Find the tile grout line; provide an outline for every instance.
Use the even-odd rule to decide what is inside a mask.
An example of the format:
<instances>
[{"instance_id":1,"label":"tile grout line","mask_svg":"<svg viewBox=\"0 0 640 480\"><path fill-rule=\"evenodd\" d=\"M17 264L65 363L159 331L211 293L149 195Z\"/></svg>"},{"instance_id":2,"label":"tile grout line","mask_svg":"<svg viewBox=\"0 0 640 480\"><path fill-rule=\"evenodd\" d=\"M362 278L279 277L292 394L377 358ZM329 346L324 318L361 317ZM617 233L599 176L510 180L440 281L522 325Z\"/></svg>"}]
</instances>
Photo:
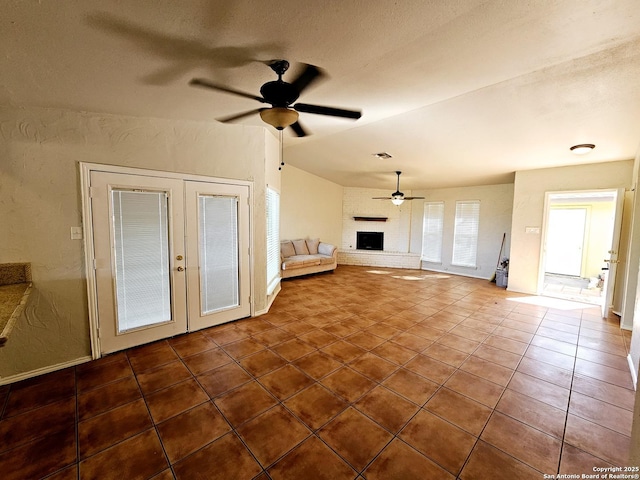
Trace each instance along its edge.
<instances>
[{"instance_id":1,"label":"tile grout line","mask_svg":"<svg viewBox=\"0 0 640 480\"><path fill-rule=\"evenodd\" d=\"M580 324L578 328L578 337L576 341L576 348L573 360L573 366L570 385L569 388L569 397L568 397L564 423L561 441L560 449L560 453L558 461L557 472L559 474L561 469L562 461L562 457L564 450L566 431L568 423L570 407L571 403L571 397L573 393L573 385L575 377L575 370L577 361L578 349L580 334L582 327L583 318L581 312Z\"/></svg>"}]
</instances>

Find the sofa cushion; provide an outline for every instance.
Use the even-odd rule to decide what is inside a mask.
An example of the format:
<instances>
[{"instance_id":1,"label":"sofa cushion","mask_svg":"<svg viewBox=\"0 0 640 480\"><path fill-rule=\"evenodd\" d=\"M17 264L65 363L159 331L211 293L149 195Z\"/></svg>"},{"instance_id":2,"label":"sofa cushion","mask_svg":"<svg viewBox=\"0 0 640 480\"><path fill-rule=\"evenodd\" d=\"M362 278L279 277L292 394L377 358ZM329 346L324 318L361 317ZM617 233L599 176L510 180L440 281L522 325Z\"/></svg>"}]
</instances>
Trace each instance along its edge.
<instances>
[{"instance_id":1,"label":"sofa cushion","mask_svg":"<svg viewBox=\"0 0 640 480\"><path fill-rule=\"evenodd\" d=\"M292 242L295 250L295 254L298 255L309 255L309 251L307 247L306 241L303 239L299 240L293 240Z\"/></svg>"},{"instance_id":2,"label":"sofa cushion","mask_svg":"<svg viewBox=\"0 0 640 480\"><path fill-rule=\"evenodd\" d=\"M292 256L296 254L293 243L292 242L287 240L288 241L282 241L281 244L281 252L282 256L286 258Z\"/></svg>"},{"instance_id":3,"label":"sofa cushion","mask_svg":"<svg viewBox=\"0 0 640 480\"><path fill-rule=\"evenodd\" d=\"M309 253L310 254L314 255L318 254L318 246L320 242L321 241L318 238L314 239L307 239L306 242Z\"/></svg>"},{"instance_id":4,"label":"sofa cushion","mask_svg":"<svg viewBox=\"0 0 640 480\"><path fill-rule=\"evenodd\" d=\"M282 265L282 270L288 270L305 267L309 266L320 265L321 263L320 259L315 256L305 255L295 255L287 258Z\"/></svg>"},{"instance_id":5,"label":"sofa cushion","mask_svg":"<svg viewBox=\"0 0 640 480\"><path fill-rule=\"evenodd\" d=\"M320 265L326 265L331 264L335 262L335 260L332 256L320 255L312 255L311 257L320 261Z\"/></svg>"},{"instance_id":6,"label":"sofa cushion","mask_svg":"<svg viewBox=\"0 0 640 480\"><path fill-rule=\"evenodd\" d=\"M336 248L335 246L330 244L320 242L318 249L318 253L324 255L332 256Z\"/></svg>"}]
</instances>

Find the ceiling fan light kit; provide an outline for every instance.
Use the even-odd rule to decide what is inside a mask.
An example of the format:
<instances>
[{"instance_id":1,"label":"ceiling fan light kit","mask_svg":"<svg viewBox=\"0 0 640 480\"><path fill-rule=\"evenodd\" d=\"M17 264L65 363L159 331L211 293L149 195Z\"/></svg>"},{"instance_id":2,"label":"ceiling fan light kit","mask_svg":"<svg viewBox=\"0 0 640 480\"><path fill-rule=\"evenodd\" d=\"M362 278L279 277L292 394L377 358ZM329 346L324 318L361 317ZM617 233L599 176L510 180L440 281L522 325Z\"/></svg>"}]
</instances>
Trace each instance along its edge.
<instances>
[{"instance_id":1,"label":"ceiling fan light kit","mask_svg":"<svg viewBox=\"0 0 640 480\"><path fill-rule=\"evenodd\" d=\"M260 118L266 123L272 126L278 130L282 130L298 121L299 115L295 110L285 108L273 107L275 108L263 109L260 112Z\"/></svg>"},{"instance_id":2,"label":"ceiling fan light kit","mask_svg":"<svg viewBox=\"0 0 640 480\"><path fill-rule=\"evenodd\" d=\"M570 146L570 151L575 154L578 155L584 155L589 153L595 148L595 144L579 144L571 147Z\"/></svg>"}]
</instances>

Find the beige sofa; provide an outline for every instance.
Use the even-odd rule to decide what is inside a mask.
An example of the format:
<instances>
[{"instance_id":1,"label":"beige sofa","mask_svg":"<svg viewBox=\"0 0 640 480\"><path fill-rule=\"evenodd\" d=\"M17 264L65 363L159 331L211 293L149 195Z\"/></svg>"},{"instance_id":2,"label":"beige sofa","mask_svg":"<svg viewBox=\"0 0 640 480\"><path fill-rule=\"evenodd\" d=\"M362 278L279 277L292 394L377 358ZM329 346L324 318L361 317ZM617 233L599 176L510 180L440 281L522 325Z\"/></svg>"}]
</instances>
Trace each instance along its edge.
<instances>
[{"instance_id":1,"label":"beige sofa","mask_svg":"<svg viewBox=\"0 0 640 480\"><path fill-rule=\"evenodd\" d=\"M337 248L333 245L321 242L319 239L300 239L298 240L289 240L281 241L281 277L286 278L333 270L337 267Z\"/></svg>"}]
</instances>

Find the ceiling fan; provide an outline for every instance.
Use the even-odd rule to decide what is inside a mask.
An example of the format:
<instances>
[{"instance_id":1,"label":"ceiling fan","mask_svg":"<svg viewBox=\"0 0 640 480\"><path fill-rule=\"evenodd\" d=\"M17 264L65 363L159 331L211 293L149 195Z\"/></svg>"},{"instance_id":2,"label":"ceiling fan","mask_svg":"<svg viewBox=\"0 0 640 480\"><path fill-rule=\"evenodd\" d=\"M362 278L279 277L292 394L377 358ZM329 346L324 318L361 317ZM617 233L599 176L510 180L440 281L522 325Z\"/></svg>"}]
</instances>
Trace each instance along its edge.
<instances>
[{"instance_id":1,"label":"ceiling fan","mask_svg":"<svg viewBox=\"0 0 640 480\"><path fill-rule=\"evenodd\" d=\"M204 87L256 100L262 103L270 104L271 107L260 108L218 119L221 123L232 122L254 114L259 113L263 121L273 126L279 131L289 126L297 136L303 137L308 134L298 121L298 112L332 116L351 119L357 119L361 117L361 112L357 111L302 103L294 103L305 89L315 81L319 80L324 74L318 67L307 64L302 72L290 83L283 81L282 77L289 67L289 62L285 60L273 60L268 65L278 76L278 80L271 81L262 85L260 89L261 97L203 79L195 78L190 81L190 85Z\"/></svg>"},{"instance_id":2,"label":"ceiling fan","mask_svg":"<svg viewBox=\"0 0 640 480\"><path fill-rule=\"evenodd\" d=\"M380 199L391 200L394 205L400 205L406 200L423 199L426 197L405 197L403 193L399 191L399 183L400 179L401 171L396 171L397 179L397 187L396 192L392 193L390 197L371 197L374 199Z\"/></svg>"}]
</instances>

